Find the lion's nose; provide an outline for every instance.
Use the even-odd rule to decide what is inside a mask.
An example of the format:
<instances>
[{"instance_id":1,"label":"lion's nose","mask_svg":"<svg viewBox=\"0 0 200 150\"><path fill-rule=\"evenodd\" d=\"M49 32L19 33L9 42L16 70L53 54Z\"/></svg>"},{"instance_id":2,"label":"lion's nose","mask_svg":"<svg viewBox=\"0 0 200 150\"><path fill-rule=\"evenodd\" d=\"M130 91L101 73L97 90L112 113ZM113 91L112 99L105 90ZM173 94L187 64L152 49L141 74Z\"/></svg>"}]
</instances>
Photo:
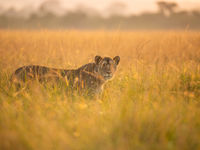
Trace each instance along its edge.
<instances>
[{"instance_id":1,"label":"lion's nose","mask_svg":"<svg viewBox=\"0 0 200 150\"><path fill-rule=\"evenodd\" d=\"M111 74L112 72L111 71L107 71L107 74Z\"/></svg>"}]
</instances>

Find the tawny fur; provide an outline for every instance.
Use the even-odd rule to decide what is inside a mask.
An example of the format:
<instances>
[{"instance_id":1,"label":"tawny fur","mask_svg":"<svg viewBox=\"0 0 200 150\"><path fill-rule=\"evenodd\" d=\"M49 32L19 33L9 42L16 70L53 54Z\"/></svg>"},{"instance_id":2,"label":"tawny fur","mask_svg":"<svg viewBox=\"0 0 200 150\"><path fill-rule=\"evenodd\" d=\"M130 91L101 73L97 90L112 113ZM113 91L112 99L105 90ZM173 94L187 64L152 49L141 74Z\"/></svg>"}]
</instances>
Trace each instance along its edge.
<instances>
[{"instance_id":1,"label":"tawny fur","mask_svg":"<svg viewBox=\"0 0 200 150\"><path fill-rule=\"evenodd\" d=\"M114 57L113 59L109 57L105 57L103 58L99 56L95 56L95 62L84 65L77 69L68 70L62 69L50 68L48 67L35 65L25 66L19 68L13 73L12 78L13 83L15 83L19 85L22 84L32 81L36 80L41 83L47 83L52 82L57 83L61 81L63 82L73 89L75 89L79 91L87 91L89 95L93 95L102 93L103 86L106 82L107 81L112 78L117 68L117 66L120 60L119 56Z\"/></svg>"}]
</instances>

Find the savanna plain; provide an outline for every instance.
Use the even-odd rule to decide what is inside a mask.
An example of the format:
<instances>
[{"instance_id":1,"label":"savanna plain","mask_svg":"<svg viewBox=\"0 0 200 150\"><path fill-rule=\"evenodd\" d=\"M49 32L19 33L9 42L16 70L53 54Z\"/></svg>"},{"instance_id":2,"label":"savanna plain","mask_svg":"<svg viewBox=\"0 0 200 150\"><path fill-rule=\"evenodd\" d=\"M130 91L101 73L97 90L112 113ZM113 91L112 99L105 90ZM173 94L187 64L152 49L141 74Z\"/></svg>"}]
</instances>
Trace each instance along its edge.
<instances>
[{"instance_id":1,"label":"savanna plain","mask_svg":"<svg viewBox=\"0 0 200 150\"><path fill-rule=\"evenodd\" d=\"M31 150L54 150L58 149L65 150L144 150L200 150L200 32L184 31L90 31L79 31L73 30L67 31L51 31L47 30L35 31L0 30L0 150L20 150L24 149ZM30 88L16 91L11 85L10 78L13 71L19 67L32 64L60 68L76 68L89 62L93 62L96 55L107 56L113 57L119 55L121 59L119 66L114 78L106 84L101 98L95 99L89 99L76 95L71 95L63 89L35 84Z\"/></svg>"}]
</instances>

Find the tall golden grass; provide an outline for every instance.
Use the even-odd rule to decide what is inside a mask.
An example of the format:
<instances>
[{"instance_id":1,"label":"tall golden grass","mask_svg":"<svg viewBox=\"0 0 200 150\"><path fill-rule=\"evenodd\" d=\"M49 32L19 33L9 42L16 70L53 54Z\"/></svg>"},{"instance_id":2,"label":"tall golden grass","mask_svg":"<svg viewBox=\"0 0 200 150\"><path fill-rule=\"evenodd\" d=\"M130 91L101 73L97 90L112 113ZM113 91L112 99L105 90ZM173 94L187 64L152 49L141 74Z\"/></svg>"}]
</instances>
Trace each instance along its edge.
<instances>
[{"instance_id":1,"label":"tall golden grass","mask_svg":"<svg viewBox=\"0 0 200 150\"><path fill-rule=\"evenodd\" d=\"M24 149L37 150L53 150L57 149L72 150L134 150L174 150L178 149L183 150L196 150L200 149L200 32L176 31L138 32L106 31L18 31L0 30L0 149L5 150L9 149L20 150ZM118 70L114 79L106 84L102 98L97 100L92 100L77 96L73 97L65 94L65 91L55 88L44 88L41 86L33 86L31 90L26 90L15 96L16 91L10 87L10 75L17 68L24 65L36 64L60 68L75 68L89 62L93 61L95 55L108 56L112 57L119 55L121 59Z\"/></svg>"}]
</instances>

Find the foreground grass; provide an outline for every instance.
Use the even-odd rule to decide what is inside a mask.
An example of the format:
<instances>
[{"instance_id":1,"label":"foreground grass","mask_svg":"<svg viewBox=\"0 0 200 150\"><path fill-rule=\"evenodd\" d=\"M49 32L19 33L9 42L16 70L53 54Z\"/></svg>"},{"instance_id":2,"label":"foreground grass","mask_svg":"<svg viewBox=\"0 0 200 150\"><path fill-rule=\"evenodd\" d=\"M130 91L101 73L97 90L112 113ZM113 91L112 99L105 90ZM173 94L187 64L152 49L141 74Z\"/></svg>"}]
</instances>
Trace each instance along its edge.
<instances>
[{"instance_id":1,"label":"foreground grass","mask_svg":"<svg viewBox=\"0 0 200 150\"><path fill-rule=\"evenodd\" d=\"M106 149L110 150L123 149L153 149L182 149L200 149L200 50L199 45L200 33L184 32L91 32L66 31L64 32L40 31L36 32L16 31L0 31L0 54L1 52L0 64L0 149L43 149L75 149L79 150ZM61 68L73 68L92 60L96 54L112 56L118 55L122 56L119 68L115 78L106 85L102 98L97 100L92 100L77 96L72 96L68 95L63 91L57 88L44 88L40 85L35 85L29 90L23 91L16 96L16 91L11 88L9 78L12 71L21 65L32 64L38 64Z\"/></svg>"}]
</instances>

